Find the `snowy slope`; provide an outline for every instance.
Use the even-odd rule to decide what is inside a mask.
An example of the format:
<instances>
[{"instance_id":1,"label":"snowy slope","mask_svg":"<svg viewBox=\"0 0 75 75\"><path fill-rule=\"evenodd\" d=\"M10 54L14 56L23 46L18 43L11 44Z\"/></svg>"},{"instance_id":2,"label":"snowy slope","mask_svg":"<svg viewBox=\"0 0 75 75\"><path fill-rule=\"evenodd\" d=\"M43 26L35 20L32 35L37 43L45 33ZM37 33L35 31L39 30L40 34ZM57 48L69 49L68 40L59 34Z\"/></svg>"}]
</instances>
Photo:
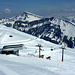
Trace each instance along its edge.
<instances>
[{"instance_id":1,"label":"snowy slope","mask_svg":"<svg viewBox=\"0 0 75 75\"><path fill-rule=\"evenodd\" d=\"M75 25L68 21L60 19L54 18L56 19L53 19L51 23L55 24L60 25L61 31L62 31L64 35L68 36L68 38L73 37L75 37L75 32L74 34L75 29Z\"/></svg>"},{"instance_id":2,"label":"snowy slope","mask_svg":"<svg viewBox=\"0 0 75 75\"><path fill-rule=\"evenodd\" d=\"M24 44L27 48L22 49L24 50L20 50L20 56L13 55L9 54L11 55L0 54L0 75L75 75L75 54L74 49L71 49L66 47L66 50L64 52L64 62L61 61L61 56L62 56L61 54L62 50L58 47L62 47L61 46L51 43L41 39L35 37L31 35L29 35L25 33L20 32L14 29L5 27L6 26L0 26L0 37L1 35L0 40L1 38L0 46L2 45L15 44L19 43ZM36 46L38 43L42 45L43 47L42 46L43 51L42 49L41 54L45 55L44 56L43 60L42 58L38 58L39 52L37 47ZM51 60L46 59L47 56L51 56ZM9 37L9 35L11 35L14 37ZM51 51L51 48L53 48L53 51ZM5 35L2 35L2 31L3 33Z\"/></svg>"}]
</instances>

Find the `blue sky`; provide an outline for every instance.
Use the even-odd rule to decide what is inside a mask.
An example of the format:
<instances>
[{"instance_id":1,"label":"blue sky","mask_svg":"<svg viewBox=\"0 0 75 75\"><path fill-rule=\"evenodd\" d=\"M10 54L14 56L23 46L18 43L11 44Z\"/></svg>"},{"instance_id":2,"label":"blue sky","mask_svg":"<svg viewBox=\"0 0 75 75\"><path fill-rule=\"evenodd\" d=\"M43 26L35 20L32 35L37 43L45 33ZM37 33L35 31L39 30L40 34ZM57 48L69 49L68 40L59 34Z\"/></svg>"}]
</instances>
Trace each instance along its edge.
<instances>
[{"instance_id":1,"label":"blue sky","mask_svg":"<svg viewBox=\"0 0 75 75\"><path fill-rule=\"evenodd\" d=\"M0 3L0 17L9 17L20 14L21 13L24 11L28 11L36 14L42 16L47 17L52 16L56 16L57 14L58 13L64 15L70 14L74 15L75 11L75 0L1 0Z\"/></svg>"}]
</instances>

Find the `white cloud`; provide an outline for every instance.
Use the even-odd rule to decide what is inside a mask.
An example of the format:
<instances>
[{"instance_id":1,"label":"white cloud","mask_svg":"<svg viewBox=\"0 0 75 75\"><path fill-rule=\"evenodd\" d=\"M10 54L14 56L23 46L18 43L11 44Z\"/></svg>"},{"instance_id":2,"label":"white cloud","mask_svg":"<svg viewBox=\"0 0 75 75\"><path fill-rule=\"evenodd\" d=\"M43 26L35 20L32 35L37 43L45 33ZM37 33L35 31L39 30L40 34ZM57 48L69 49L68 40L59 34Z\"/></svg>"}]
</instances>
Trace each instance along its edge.
<instances>
[{"instance_id":1,"label":"white cloud","mask_svg":"<svg viewBox=\"0 0 75 75\"><path fill-rule=\"evenodd\" d=\"M7 8L3 11L6 13L11 13L11 10Z\"/></svg>"}]
</instances>

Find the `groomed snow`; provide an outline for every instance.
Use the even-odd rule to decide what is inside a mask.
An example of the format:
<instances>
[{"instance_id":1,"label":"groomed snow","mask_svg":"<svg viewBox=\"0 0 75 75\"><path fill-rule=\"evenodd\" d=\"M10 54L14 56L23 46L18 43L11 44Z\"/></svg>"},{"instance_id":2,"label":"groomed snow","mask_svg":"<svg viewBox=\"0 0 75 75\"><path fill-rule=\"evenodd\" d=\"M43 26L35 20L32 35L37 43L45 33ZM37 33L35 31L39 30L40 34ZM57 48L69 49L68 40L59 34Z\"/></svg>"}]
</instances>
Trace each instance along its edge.
<instances>
[{"instance_id":1,"label":"groomed snow","mask_svg":"<svg viewBox=\"0 0 75 75\"><path fill-rule=\"evenodd\" d=\"M18 31L14 29L5 27L6 26L0 26L0 36L3 36L1 37L0 38L1 39L2 39L2 41L0 40L1 41L0 44L1 45L6 45L11 44L22 43L24 44L26 48L23 48L23 50L20 50L19 55L21 56L18 56L10 54L11 55L0 54L0 75L75 75L75 54L74 49L66 48L66 50L64 52L64 62L61 61L61 55L62 57L61 53L62 51L59 47L61 46L48 42L43 40L32 36ZM35 46L39 44L41 44L43 46L42 49L41 54L44 55L44 58L38 58L39 52L38 47ZM51 60L45 58L48 56L51 56ZM8 38L10 37L7 37L11 34L15 37ZM5 32L5 35L2 35L2 32ZM51 48L53 48L53 51L51 51ZM10 33L10 34L6 34L9 33ZM21 41L24 40L26 41Z\"/></svg>"}]
</instances>

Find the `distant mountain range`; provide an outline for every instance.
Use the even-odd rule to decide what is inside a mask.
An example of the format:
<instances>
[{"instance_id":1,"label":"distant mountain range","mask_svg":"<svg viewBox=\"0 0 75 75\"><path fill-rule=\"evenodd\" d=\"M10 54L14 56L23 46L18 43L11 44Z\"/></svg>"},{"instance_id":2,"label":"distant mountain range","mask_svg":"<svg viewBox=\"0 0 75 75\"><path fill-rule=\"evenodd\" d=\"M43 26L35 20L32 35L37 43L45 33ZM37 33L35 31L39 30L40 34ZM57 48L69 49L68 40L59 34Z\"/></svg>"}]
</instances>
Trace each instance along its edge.
<instances>
[{"instance_id":1,"label":"distant mountain range","mask_svg":"<svg viewBox=\"0 0 75 75\"><path fill-rule=\"evenodd\" d=\"M11 27L23 32L30 34L43 39L51 42L56 44L60 44L60 45L64 43L64 45L68 47L73 48L75 47L75 24L72 22L70 21L72 20L68 21L63 19L59 19L54 17L49 18L41 17L37 15L27 12L22 12L24 13L18 16L7 19L5 18L6 19L1 19L0 22L1 26L3 24L8 27Z\"/></svg>"}]
</instances>

